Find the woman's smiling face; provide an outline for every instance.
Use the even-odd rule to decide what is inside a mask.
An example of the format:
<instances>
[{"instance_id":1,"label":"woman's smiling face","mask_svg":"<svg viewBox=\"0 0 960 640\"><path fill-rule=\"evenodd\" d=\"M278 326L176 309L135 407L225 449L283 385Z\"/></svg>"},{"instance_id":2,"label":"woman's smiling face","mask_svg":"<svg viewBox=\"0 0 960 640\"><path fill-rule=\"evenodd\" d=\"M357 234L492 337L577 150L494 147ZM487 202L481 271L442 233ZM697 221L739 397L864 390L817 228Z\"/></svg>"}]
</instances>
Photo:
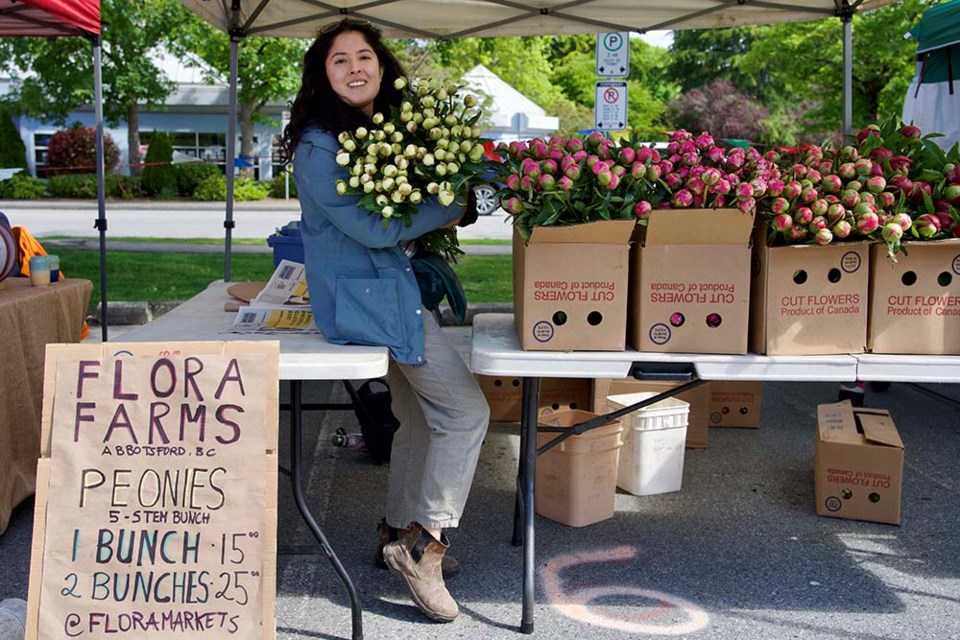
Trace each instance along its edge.
<instances>
[{"instance_id":1,"label":"woman's smiling face","mask_svg":"<svg viewBox=\"0 0 960 640\"><path fill-rule=\"evenodd\" d=\"M359 31L345 31L335 37L325 63L326 73L333 91L346 103L361 110L368 116L373 115L373 102L379 92L383 71L376 54Z\"/></svg>"}]
</instances>

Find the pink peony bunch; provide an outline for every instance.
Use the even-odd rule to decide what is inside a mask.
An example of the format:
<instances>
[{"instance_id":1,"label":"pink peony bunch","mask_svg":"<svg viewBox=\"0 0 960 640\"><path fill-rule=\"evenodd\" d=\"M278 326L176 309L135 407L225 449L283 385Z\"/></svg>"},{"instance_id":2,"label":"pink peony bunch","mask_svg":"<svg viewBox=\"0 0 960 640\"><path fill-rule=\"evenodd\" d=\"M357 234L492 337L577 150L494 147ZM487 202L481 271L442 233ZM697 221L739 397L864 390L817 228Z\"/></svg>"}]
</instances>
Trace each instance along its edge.
<instances>
[{"instance_id":1,"label":"pink peony bunch","mask_svg":"<svg viewBox=\"0 0 960 640\"><path fill-rule=\"evenodd\" d=\"M880 125L870 125L859 132L855 140L837 150L810 145L768 153L767 157L781 168L783 190L771 189L759 203L758 210L770 229L771 242L784 244L803 243L827 244L840 240L869 240L886 243L891 258L895 256L904 240L922 240L960 237L960 172L957 161L922 137L918 128L894 120Z\"/></svg>"},{"instance_id":2,"label":"pink peony bunch","mask_svg":"<svg viewBox=\"0 0 960 640\"><path fill-rule=\"evenodd\" d=\"M615 142L597 133L586 136L555 137L498 145L497 152L504 161L499 168L499 177L504 186L500 191L501 204L524 239L528 239L533 227L581 223L599 220L643 218L666 193L660 186L660 153L655 149L629 141Z\"/></svg>"}]
</instances>

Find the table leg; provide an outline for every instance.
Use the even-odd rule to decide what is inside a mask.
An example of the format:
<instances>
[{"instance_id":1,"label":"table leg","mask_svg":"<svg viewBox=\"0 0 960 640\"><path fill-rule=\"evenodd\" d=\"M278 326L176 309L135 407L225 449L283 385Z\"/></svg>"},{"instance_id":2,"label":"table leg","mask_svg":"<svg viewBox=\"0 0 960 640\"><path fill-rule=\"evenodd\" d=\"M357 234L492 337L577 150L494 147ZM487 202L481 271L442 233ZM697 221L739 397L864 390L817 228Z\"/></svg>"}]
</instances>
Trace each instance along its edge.
<instances>
[{"instance_id":1,"label":"table leg","mask_svg":"<svg viewBox=\"0 0 960 640\"><path fill-rule=\"evenodd\" d=\"M311 513L306 503L303 490L301 470L302 454L302 381L294 380L290 383L291 416L291 474L294 499L301 514L316 538L347 591L350 598L352 617L352 640L363 640L361 609L357 592L350 578Z\"/></svg>"},{"instance_id":2,"label":"table leg","mask_svg":"<svg viewBox=\"0 0 960 640\"><path fill-rule=\"evenodd\" d=\"M521 633L532 634L534 629L533 615L535 602L534 505L534 490L537 449L537 411L541 379L537 377L524 377L523 382L521 428L522 447L520 453L520 468L521 484L520 499L524 519L523 542L522 618L520 627Z\"/></svg>"}]
</instances>

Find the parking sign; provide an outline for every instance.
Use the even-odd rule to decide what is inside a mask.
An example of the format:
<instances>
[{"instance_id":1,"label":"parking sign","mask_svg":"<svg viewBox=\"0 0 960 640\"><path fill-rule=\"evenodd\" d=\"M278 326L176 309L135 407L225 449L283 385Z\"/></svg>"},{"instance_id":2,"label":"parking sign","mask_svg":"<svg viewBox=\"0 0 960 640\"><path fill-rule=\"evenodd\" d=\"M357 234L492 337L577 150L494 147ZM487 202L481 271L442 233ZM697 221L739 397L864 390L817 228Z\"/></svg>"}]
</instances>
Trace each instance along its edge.
<instances>
[{"instance_id":1,"label":"parking sign","mask_svg":"<svg viewBox=\"0 0 960 640\"><path fill-rule=\"evenodd\" d=\"M626 77L629 73L629 32L597 33L596 52L596 75L600 77Z\"/></svg>"}]
</instances>

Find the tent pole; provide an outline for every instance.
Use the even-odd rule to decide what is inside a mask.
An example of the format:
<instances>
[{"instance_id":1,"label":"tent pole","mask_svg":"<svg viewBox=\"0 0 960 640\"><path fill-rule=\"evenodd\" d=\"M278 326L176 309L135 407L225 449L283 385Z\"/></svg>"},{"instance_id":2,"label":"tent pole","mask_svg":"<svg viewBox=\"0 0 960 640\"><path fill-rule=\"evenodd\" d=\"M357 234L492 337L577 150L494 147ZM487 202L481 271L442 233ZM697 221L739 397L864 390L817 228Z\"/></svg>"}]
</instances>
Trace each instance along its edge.
<instances>
[{"instance_id":1,"label":"tent pole","mask_svg":"<svg viewBox=\"0 0 960 640\"><path fill-rule=\"evenodd\" d=\"M101 338L103 342L108 342L108 309L106 255L106 240L107 222L105 210L104 128L103 121L102 96L101 55L100 36L91 37L92 46L94 73L94 97L95 119L97 187L98 199L98 216L95 225L99 232L100 286L100 310Z\"/></svg>"},{"instance_id":2,"label":"tent pole","mask_svg":"<svg viewBox=\"0 0 960 640\"><path fill-rule=\"evenodd\" d=\"M853 53L852 25L853 11L844 11L840 17L843 27L843 135L852 135L852 75Z\"/></svg>"},{"instance_id":3,"label":"tent pole","mask_svg":"<svg viewBox=\"0 0 960 640\"><path fill-rule=\"evenodd\" d=\"M235 225L233 218L236 146L237 97L238 53L238 46L239 38L231 35L230 64L229 109L228 119L226 173L226 217L224 222L225 232L225 244L224 279L227 283L231 281L231 244L232 232Z\"/></svg>"}]
</instances>

